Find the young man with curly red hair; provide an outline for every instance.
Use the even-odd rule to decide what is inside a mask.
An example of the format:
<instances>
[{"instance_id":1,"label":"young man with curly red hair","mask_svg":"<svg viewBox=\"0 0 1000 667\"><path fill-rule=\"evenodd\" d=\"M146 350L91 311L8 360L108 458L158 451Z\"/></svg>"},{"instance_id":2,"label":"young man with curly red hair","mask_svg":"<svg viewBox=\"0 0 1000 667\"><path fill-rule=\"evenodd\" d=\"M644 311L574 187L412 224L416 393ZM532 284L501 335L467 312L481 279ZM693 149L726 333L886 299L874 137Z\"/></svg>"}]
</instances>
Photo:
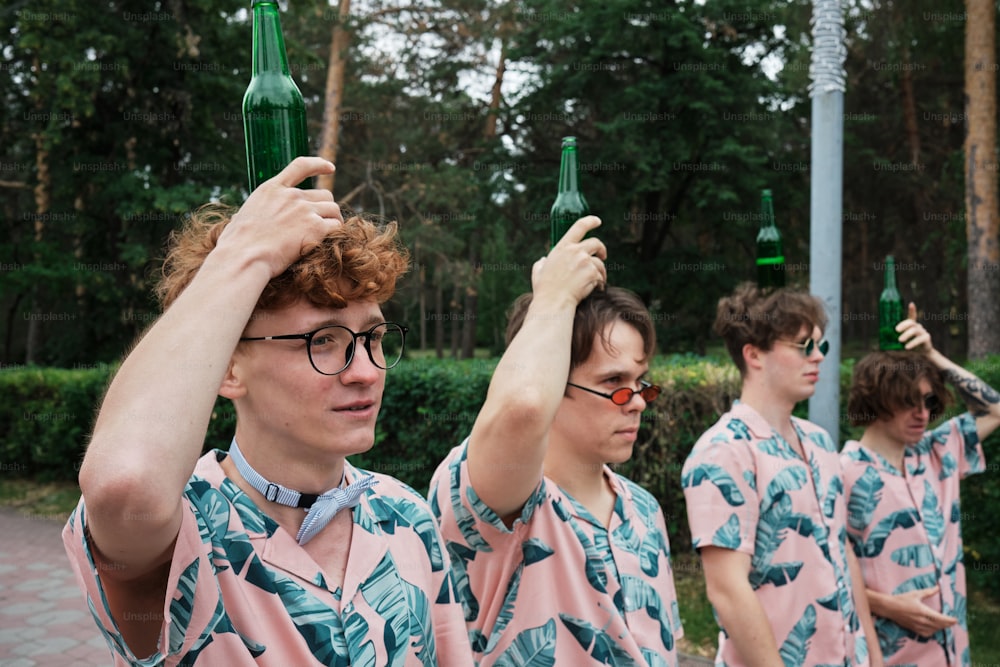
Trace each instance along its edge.
<instances>
[{"instance_id":1,"label":"young man with curly red hair","mask_svg":"<svg viewBox=\"0 0 1000 667\"><path fill-rule=\"evenodd\" d=\"M860 563L879 640L888 665L970 665L966 588L961 529L960 484L965 477L986 471L982 441L1000 425L1000 394L969 371L955 364L933 347L929 332L918 322L915 305L910 303L908 317L896 327L905 350L872 352L855 365L847 412L852 425L865 427L861 439L845 443L841 456L845 474L845 491L848 502L848 533ZM930 430L929 423L940 416L951 397L943 382L950 382L970 409Z\"/></svg>"},{"instance_id":2,"label":"young man with curly red hair","mask_svg":"<svg viewBox=\"0 0 1000 667\"><path fill-rule=\"evenodd\" d=\"M172 242L158 291L165 310L122 363L105 396L80 472L81 502L64 531L64 542L96 621L114 655L115 664L257 665L336 665L345 664L470 665L471 654L440 533L424 498L393 478L353 468L345 457L371 449L387 370L400 360L406 328L385 321L381 309L408 265L392 224L382 229L356 216L345 221L330 192L293 187L310 176L332 172L333 164L318 158L300 158L254 191L239 211L212 209L196 212ZM235 436L228 450L200 455L217 394L232 400L236 413Z\"/></svg>"}]
</instances>

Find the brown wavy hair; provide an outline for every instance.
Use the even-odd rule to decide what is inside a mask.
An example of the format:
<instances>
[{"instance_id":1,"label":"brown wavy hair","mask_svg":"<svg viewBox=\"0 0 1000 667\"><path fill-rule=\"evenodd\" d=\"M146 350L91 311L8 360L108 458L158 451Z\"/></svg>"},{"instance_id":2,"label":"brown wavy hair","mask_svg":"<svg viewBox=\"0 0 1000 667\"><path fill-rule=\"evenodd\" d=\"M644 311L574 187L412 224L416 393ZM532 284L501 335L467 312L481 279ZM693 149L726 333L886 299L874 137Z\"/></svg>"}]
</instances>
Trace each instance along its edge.
<instances>
[{"instance_id":1,"label":"brown wavy hair","mask_svg":"<svg viewBox=\"0 0 1000 667\"><path fill-rule=\"evenodd\" d=\"M381 227L371 221L355 215L346 218L345 223L334 228L319 245L291 265L281 274L271 279L263 291L256 306L257 310L274 310L289 306L303 298L317 307L343 308L353 300L373 300L382 305L394 295L396 282L408 269L408 252L399 244L397 225L393 221ZM163 310L169 307L189 284L209 253L216 247L219 237L237 209L217 204L200 207L188 217L182 228L171 234L156 294Z\"/></svg>"},{"instance_id":2,"label":"brown wavy hair","mask_svg":"<svg viewBox=\"0 0 1000 667\"><path fill-rule=\"evenodd\" d=\"M867 426L880 419L891 419L897 411L913 409L924 402L918 385L921 379L927 379L938 407L931 411L930 420L936 419L953 399L946 387L940 370L920 353L904 351L880 351L867 355L855 364L848 401L848 419L853 426Z\"/></svg>"},{"instance_id":3,"label":"brown wavy hair","mask_svg":"<svg viewBox=\"0 0 1000 667\"><path fill-rule=\"evenodd\" d=\"M594 290L578 304L575 314L571 346L571 368L577 368L589 358L598 333L603 336L602 340L607 348L606 326L620 319L637 330L643 341L645 359L649 359L656 351L656 332L648 310L640 298L629 290L617 286ZM517 298L510 308L505 338L508 346L523 325L532 297L532 293L526 293Z\"/></svg>"},{"instance_id":4,"label":"brown wavy hair","mask_svg":"<svg viewBox=\"0 0 1000 667\"><path fill-rule=\"evenodd\" d=\"M747 371L742 350L748 343L764 351L769 351L778 339L798 336L803 327L826 330L827 318L822 302L816 297L806 292L791 288L771 289L762 290L753 283L747 282L738 286L732 294L719 300L713 330L724 339L727 350L743 377Z\"/></svg>"}]
</instances>

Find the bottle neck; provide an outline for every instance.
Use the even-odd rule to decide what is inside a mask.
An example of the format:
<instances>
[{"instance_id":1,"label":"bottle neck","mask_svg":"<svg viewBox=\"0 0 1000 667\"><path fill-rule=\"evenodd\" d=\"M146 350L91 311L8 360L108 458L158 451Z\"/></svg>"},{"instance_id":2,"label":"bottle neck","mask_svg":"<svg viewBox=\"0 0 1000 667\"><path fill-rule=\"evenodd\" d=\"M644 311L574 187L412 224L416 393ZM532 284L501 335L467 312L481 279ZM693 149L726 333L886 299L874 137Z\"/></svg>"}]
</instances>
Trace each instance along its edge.
<instances>
[{"instance_id":1,"label":"bottle neck","mask_svg":"<svg viewBox=\"0 0 1000 667\"><path fill-rule=\"evenodd\" d=\"M896 285L894 261L891 257L886 259L885 270L884 287L887 289L896 290Z\"/></svg>"},{"instance_id":2,"label":"bottle neck","mask_svg":"<svg viewBox=\"0 0 1000 667\"><path fill-rule=\"evenodd\" d=\"M559 182L559 193L578 191L578 176L577 149L575 144L564 145L562 149Z\"/></svg>"},{"instance_id":3,"label":"bottle neck","mask_svg":"<svg viewBox=\"0 0 1000 667\"><path fill-rule=\"evenodd\" d=\"M764 195L761 201L761 221L760 225L761 229L775 226L772 197Z\"/></svg>"},{"instance_id":4,"label":"bottle neck","mask_svg":"<svg viewBox=\"0 0 1000 667\"><path fill-rule=\"evenodd\" d=\"M253 3L253 42L252 49L253 53L252 72L254 76L267 72L289 74L288 62L281 27L277 3L269 0L259 0Z\"/></svg>"}]
</instances>

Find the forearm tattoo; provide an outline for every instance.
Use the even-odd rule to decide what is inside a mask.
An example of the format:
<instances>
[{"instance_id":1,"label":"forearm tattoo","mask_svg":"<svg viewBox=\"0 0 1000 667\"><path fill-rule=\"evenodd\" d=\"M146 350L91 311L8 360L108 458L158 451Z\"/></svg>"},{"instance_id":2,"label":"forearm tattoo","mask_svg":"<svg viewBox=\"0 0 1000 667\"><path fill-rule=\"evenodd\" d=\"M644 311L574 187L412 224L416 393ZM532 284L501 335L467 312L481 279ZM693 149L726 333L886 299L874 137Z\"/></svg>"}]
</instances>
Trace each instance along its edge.
<instances>
[{"instance_id":1,"label":"forearm tattoo","mask_svg":"<svg viewBox=\"0 0 1000 667\"><path fill-rule=\"evenodd\" d=\"M960 374L953 369L946 369L943 374L946 380L954 386L962 399L968 407L970 412L976 417L983 416L989 413L990 407L1000 402L1000 394L977 377L973 375L966 375Z\"/></svg>"}]
</instances>

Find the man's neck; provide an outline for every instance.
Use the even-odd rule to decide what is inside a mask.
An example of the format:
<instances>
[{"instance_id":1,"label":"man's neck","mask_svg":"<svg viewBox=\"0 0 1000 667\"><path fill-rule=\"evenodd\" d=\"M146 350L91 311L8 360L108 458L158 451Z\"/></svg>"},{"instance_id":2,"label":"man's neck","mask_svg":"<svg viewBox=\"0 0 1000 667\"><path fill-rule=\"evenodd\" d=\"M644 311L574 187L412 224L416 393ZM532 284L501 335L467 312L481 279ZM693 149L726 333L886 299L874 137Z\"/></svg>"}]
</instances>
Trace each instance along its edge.
<instances>
[{"instance_id":1,"label":"man's neck","mask_svg":"<svg viewBox=\"0 0 1000 667\"><path fill-rule=\"evenodd\" d=\"M877 425L871 425L863 432L860 442L866 448L880 455L900 472L904 471L903 463L906 444L888 437Z\"/></svg>"},{"instance_id":2,"label":"man's neck","mask_svg":"<svg viewBox=\"0 0 1000 667\"><path fill-rule=\"evenodd\" d=\"M236 440L245 459L256 472L270 482L301 493L320 495L338 486L343 479L345 468L345 457L337 457L307 456L311 453L286 444L274 444L261 442L252 435L242 435L237 429Z\"/></svg>"},{"instance_id":3,"label":"man's neck","mask_svg":"<svg viewBox=\"0 0 1000 667\"><path fill-rule=\"evenodd\" d=\"M603 463L591 463L558 455L551 445L544 463L544 474L589 511L606 527L609 525L616 497L605 476Z\"/></svg>"},{"instance_id":4,"label":"man's neck","mask_svg":"<svg viewBox=\"0 0 1000 667\"><path fill-rule=\"evenodd\" d=\"M792 424L791 417L794 404L782 400L754 385L744 384L740 398L740 402L750 407L760 414L771 427L793 446L797 445L797 437L796 432Z\"/></svg>"}]
</instances>

